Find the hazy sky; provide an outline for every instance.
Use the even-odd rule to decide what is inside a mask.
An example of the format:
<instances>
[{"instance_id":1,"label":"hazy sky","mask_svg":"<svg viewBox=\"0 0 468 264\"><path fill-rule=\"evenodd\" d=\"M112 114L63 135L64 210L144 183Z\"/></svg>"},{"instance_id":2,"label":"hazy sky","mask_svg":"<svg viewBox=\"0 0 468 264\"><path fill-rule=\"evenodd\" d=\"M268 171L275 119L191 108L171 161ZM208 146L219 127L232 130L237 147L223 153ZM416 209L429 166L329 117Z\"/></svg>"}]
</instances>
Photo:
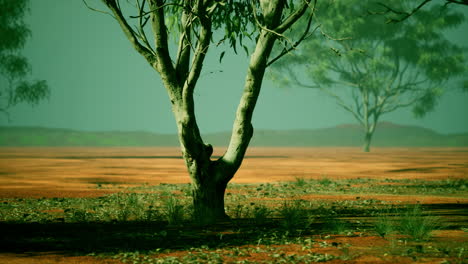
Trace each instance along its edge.
<instances>
[{"instance_id":1,"label":"hazy sky","mask_svg":"<svg viewBox=\"0 0 468 264\"><path fill-rule=\"evenodd\" d=\"M24 53L30 59L33 69L33 78L47 80L51 89L51 99L41 102L38 106L20 105L10 110L12 120L9 124L4 116L0 116L0 125L19 126L38 126L87 130L140 130L164 133L177 133L167 94L158 75L131 46L114 20L109 16L91 11L85 7L81 0L31 0L31 13L27 20L33 34L25 48ZM279 88L266 79L254 115L253 125L257 129L293 129L329 127L345 123L356 123L354 119L335 104L333 100L313 90L297 88ZM221 50L211 49L211 55L207 58L203 72L195 93L198 123L202 132L226 131L231 129L235 111L242 91L248 57L241 53L237 56L227 53L221 65L218 60ZM415 119L409 109L399 111L383 116L382 120L403 124L420 125L443 133L468 132L468 93L463 94L458 92L445 95L435 111L430 113L424 119ZM468 45L468 21L462 27L450 34L455 41ZM459 7L468 15L468 7ZM99 1L87 0L91 3Z\"/></svg>"}]
</instances>

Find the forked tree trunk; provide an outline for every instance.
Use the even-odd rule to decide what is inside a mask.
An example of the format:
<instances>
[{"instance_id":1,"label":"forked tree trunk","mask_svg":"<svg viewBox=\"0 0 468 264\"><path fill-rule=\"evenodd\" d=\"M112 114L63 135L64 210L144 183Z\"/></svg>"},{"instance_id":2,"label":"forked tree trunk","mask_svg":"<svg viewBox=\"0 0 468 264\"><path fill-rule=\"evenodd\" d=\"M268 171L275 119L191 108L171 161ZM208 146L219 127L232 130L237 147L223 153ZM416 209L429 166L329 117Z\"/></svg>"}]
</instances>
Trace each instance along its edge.
<instances>
[{"instance_id":1,"label":"forked tree trunk","mask_svg":"<svg viewBox=\"0 0 468 264\"><path fill-rule=\"evenodd\" d=\"M240 167L253 134L253 127L251 123L253 113L260 91L268 59L274 44L276 36L267 31L262 31L257 40L255 51L251 55L243 92L237 111L228 148L222 157L215 161L211 161L212 147L203 143L196 121L193 105L193 99L191 95L185 100L173 100L175 104L174 111L178 125L179 137L183 154L192 182L193 203L195 216L204 223L211 223L228 218L224 207L224 195L228 183ZM278 21L281 14L282 6L279 11L275 10Z\"/></svg>"},{"instance_id":2,"label":"forked tree trunk","mask_svg":"<svg viewBox=\"0 0 468 264\"><path fill-rule=\"evenodd\" d=\"M236 114L229 145L225 154L215 162L210 159L213 151L212 146L204 144L196 121L193 93L202 69L203 63L212 39L212 25L210 9L216 1L185 1L195 3L187 5L182 16L182 21L189 21L190 16L196 23L182 23L185 27L181 35L176 60L171 58L168 46L168 32L165 22L165 0L149 0L151 26L154 36L156 50L147 43L140 43L141 36L135 35L135 31L129 24L121 11L118 1L112 0L103 0L112 12L114 17L119 23L123 31L134 47L150 64L161 76L163 83L167 90L172 104L172 109L176 120L182 152L192 183L193 202L195 214L202 222L210 223L227 217L224 208L224 194L227 185L237 171L241 164L253 133L252 116L259 94L268 60L275 41L281 34L293 25L309 9L309 2L305 1L300 8L288 16L282 22L283 12L286 5L286 0L277 0L261 1L261 10L265 20L258 34L255 50L251 55L243 92ZM195 26L197 30L196 48L192 44L190 34ZM142 7L140 11L140 17L146 17ZM193 56L190 55L193 49Z\"/></svg>"}]
</instances>

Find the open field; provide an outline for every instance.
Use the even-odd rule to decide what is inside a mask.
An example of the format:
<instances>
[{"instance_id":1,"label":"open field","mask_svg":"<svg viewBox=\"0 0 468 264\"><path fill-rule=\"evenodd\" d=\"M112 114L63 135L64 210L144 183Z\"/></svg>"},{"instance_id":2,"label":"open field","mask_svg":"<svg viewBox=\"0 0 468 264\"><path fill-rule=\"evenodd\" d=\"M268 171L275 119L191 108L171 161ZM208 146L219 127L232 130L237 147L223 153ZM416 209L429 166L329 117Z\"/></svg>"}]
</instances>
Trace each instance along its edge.
<instances>
[{"instance_id":1,"label":"open field","mask_svg":"<svg viewBox=\"0 0 468 264\"><path fill-rule=\"evenodd\" d=\"M251 148L241 168L228 188L226 196L226 210L233 220L212 226L200 226L191 217L189 180L178 148L0 148L0 227L2 234L0 241L0 263L293 263L325 262L330 263L466 263L468 244L468 148L375 148L372 153L363 153L357 148Z\"/></svg>"},{"instance_id":2,"label":"open field","mask_svg":"<svg viewBox=\"0 0 468 264\"><path fill-rule=\"evenodd\" d=\"M122 188L145 184L152 185L163 183L173 184L189 182L189 178L178 148L79 148L0 148L0 197L67 197L98 196L104 193L118 191ZM376 148L370 153L364 153L358 148L250 148L242 166L232 181L234 183L267 183L293 181L297 178L314 179L328 178L333 179L355 179L359 178L380 180L391 179L395 180L416 179L434 180L453 179L466 179L468 172L468 148ZM97 190L93 187L100 184L106 187L105 190ZM218 149L214 156L222 154Z\"/></svg>"}]
</instances>

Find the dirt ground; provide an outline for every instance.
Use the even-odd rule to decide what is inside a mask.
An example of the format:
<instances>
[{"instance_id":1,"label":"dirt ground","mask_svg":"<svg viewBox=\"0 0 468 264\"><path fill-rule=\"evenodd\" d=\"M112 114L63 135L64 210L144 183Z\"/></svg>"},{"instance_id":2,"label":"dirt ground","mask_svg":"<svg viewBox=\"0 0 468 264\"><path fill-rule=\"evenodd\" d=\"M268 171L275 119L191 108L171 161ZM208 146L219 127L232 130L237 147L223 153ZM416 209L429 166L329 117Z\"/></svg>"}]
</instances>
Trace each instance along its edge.
<instances>
[{"instance_id":1,"label":"dirt ground","mask_svg":"<svg viewBox=\"0 0 468 264\"><path fill-rule=\"evenodd\" d=\"M0 198L83 197L93 197L120 191L125 187L138 186L143 184L154 185L162 183L189 183L189 178L178 148L0 148ZM297 178L312 179L348 179L352 178L389 179L420 179L431 180L454 179L466 179L468 175L468 148L374 148L371 153L363 153L360 148L251 148L248 152L243 164L232 182L237 183L260 183L293 181ZM411 257L378 256L378 251L388 246L388 241L378 237L337 237L328 238L328 243L350 244L349 254L357 256L351 261L334 260L326 263L416 263ZM99 259L92 257L68 256L58 252L45 252L41 254L25 254L0 253L0 263L121 263L116 260ZM434 240L467 243L466 231L438 231ZM421 203L427 204L438 203L468 203L468 198L438 197L425 196ZM348 200L357 199L355 195L321 195L309 194L306 199L337 199ZM403 196L381 195L365 198L392 201L396 200L412 202ZM442 263L440 259L420 259L417 263ZM316 249L317 252L332 253L339 250L335 248ZM294 245L285 245L283 250L294 252L299 251ZM222 154L222 149L214 152L215 157ZM95 187L105 185L102 189Z\"/></svg>"},{"instance_id":2,"label":"dirt ground","mask_svg":"<svg viewBox=\"0 0 468 264\"><path fill-rule=\"evenodd\" d=\"M161 183L189 183L189 178L178 148L0 148L0 197L90 197L118 191L118 187L136 186L146 184L153 185ZM293 181L297 178L334 179L364 178L377 179L423 179L432 180L466 178L468 174L468 148L374 148L371 153L363 153L360 148L250 148L242 165L232 182L236 183L257 183ZM105 190L96 190L98 184L106 184ZM221 155L223 150L219 148L214 157Z\"/></svg>"}]
</instances>

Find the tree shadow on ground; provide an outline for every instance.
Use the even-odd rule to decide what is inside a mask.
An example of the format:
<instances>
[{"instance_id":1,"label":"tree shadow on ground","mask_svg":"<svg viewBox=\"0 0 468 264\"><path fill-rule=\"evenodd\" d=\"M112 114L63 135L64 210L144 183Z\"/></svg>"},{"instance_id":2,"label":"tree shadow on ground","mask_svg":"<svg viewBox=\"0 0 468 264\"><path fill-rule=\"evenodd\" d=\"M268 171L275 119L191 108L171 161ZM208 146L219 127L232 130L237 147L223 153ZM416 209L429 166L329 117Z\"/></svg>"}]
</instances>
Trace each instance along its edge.
<instances>
[{"instance_id":1,"label":"tree shadow on ground","mask_svg":"<svg viewBox=\"0 0 468 264\"><path fill-rule=\"evenodd\" d=\"M260 236L266 232L273 232L280 229L277 220L270 219L267 223L260 225L252 225L250 220L235 220L206 227L187 223L182 226L169 226L163 222L145 222L91 223L0 223L1 236L0 241L0 253L50 252L59 251L68 253L72 255L79 255L93 253L112 253L130 251L138 251L142 252L157 249L166 250L164 249L179 250L188 249L205 245L211 248L227 246L238 246L257 243Z\"/></svg>"},{"instance_id":2,"label":"tree shadow on ground","mask_svg":"<svg viewBox=\"0 0 468 264\"><path fill-rule=\"evenodd\" d=\"M262 224L255 223L255 219L237 219L208 226L202 226L187 222L180 226L171 226L164 222L138 222L134 221L122 222L96 222L74 223L59 222L39 223L0 223L0 253L19 253L40 254L44 252L60 252L71 255L85 255L91 253L113 254L120 252L149 251L157 249L164 250L186 250L204 245L210 248L220 248L230 246L255 245L263 238L274 233L286 234L290 237L326 233L331 231L327 229L327 218L318 219L299 232L289 232L282 227L282 219L276 218L268 218ZM465 204L438 204L436 205L425 205L424 209L445 217L460 216L462 221L458 223L453 222L444 228L458 228L464 225L468 212ZM359 220L354 222L361 223L359 228L370 228L375 217L371 215L371 210L365 209L355 210L345 209L338 212L336 219ZM357 227L348 221L348 227L352 229ZM314 211L310 213L319 217L320 211Z\"/></svg>"}]
</instances>

